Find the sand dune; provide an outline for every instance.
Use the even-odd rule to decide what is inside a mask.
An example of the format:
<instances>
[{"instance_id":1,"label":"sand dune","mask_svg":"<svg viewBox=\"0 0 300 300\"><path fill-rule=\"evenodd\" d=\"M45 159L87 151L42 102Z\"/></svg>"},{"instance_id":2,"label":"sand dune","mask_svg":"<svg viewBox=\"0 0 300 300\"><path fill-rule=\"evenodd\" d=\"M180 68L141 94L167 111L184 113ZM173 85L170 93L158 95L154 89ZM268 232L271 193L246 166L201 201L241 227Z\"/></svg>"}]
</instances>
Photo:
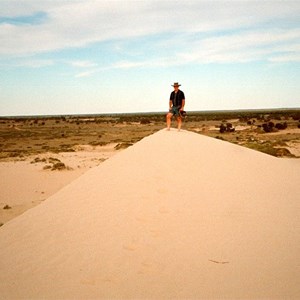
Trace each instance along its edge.
<instances>
[{"instance_id":1,"label":"sand dune","mask_svg":"<svg viewBox=\"0 0 300 300\"><path fill-rule=\"evenodd\" d=\"M0 224L5 223L23 213L27 210L37 205L83 174L89 169L98 165L118 152L114 149L115 143L110 145L93 147L88 145L84 146L82 145L75 147L76 152L46 153L30 156L21 161L10 161L0 162L0 219ZM62 170L53 171L51 168L57 161L62 162L66 168ZM8 205L12 209L1 209ZM49 163L50 160L56 159L56 161ZM51 167L45 170L46 166ZM34 161L38 158L38 162Z\"/></svg>"},{"instance_id":2,"label":"sand dune","mask_svg":"<svg viewBox=\"0 0 300 300\"><path fill-rule=\"evenodd\" d=\"M142 299L267 298L300 298L300 233L299 202L300 160L282 160L248 149L186 131L163 130L144 139L87 172L39 205L0 227L0 299L96 299L113 298Z\"/></svg>"}]
</instances>

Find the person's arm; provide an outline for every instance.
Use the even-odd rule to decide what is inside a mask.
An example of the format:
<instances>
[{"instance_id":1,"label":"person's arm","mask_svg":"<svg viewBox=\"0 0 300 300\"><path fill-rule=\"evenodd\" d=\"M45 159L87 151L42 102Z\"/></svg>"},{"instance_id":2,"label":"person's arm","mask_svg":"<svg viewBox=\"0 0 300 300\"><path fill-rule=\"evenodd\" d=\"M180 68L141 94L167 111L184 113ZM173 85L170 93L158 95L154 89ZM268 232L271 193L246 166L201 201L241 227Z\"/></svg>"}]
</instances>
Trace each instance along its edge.
<instances>
[{"instance_id":1,"label":"person's arm","mask_svg":"<svg viewBox=\"0 0 300 300\"><path fill-rule=\"evenodd\" d=\"M182 104L180 110L181 111L185 110L184 109L185 103L185 99L182 100Z\"/></svg>"},{"instance_id":2,"label":"person's arm","mask_svg":"<svg viewBox=\"0 0 300 300\"><path fill-rule=\"evenodd\" d=\"M173 105L173 100L172 102L174 92L171 92L169 100L169 109L171 109Z\"/></svg>"}]
</instances>

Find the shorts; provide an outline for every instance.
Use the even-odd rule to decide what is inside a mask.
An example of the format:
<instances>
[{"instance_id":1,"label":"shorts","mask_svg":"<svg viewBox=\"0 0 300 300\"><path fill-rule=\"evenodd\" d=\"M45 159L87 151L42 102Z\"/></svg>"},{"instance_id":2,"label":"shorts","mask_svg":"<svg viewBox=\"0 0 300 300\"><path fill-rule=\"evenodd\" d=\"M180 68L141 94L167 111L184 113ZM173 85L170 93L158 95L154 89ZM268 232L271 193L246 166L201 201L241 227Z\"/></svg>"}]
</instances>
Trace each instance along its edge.
<instances>
[{"instance_id":1,"label":"shorts","mask_svg":"<svg viewBox=\"0 0 300 300\"><path fill-rule=\"evenodd\" d=\"M168 111L177 117L181 117L180 116L179 108L175 106L174 106Z\"/></svg>"}]
</instances>

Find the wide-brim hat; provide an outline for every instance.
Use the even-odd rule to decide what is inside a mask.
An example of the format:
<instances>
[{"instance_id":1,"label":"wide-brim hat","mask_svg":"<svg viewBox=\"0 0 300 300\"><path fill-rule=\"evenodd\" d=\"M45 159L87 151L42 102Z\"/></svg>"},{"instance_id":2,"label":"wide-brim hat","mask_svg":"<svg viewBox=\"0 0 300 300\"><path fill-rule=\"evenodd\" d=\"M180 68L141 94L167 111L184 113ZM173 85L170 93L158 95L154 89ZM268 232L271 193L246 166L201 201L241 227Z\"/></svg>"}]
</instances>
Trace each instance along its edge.
<instances>
[{"instance_id":1,"label":"wide-brim hat","mask_svg":"<svg viewBox=\"0 0 300 300\"><path fill-rule=\"evenodd\" d=\"M176 87L180 86L182 85L177 83L179 82L176 82L171 86Z\"/></svg>"}]
</instances>

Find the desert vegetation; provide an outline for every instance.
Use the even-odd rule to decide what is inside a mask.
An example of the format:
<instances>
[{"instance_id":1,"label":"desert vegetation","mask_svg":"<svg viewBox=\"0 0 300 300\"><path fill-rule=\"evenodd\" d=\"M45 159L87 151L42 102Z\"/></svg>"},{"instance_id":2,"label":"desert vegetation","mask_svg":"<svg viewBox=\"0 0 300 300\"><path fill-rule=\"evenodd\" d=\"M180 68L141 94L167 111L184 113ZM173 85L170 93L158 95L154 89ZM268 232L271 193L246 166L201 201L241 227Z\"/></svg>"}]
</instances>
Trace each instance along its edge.
<instances>
[{"instance_id":1,"label":"desert vegetation","mask_svg":"<svg viewBox=\"0 0 300 300\"><path fill-rule=\"evenodd\" d=\"M271 155L278 157L300 157L299 153L300 141L300 131L298 130L300 122L300 110L294 110L248 111L226 112L216 112L214 116L210 115L206 119L200 131L197 127L190 128L191 130L246 147ZM296 151L290 151L294 147Z\"/></svg>"},{"instance_id":2,"label":"desert vegetation","mask_svg":"<svg viewBox=\"0 0 300 300\"><path fill-rule=\"evenodd\" d=\"M81 115L60 116L8 117L0 117L0 160L21 160L29 156L47 152L54 153L75 151L77 145L103 146L109 144L115 144L116 150L128 147L145 137L165 127L165 113L145 113L141 114ZM289 144L299 145L300 137L299 131L300 125L300 109L291 109L289 110L269 110L227 111L195 112L189 112L184 121L183 128L197 133L206 135L244 146L276 156L283 157L298 157L289 150ZM60 163L56 162L56 168L64 168ZM50 162L51 170L55 164Z\"/></svg>"}]
</instances>

